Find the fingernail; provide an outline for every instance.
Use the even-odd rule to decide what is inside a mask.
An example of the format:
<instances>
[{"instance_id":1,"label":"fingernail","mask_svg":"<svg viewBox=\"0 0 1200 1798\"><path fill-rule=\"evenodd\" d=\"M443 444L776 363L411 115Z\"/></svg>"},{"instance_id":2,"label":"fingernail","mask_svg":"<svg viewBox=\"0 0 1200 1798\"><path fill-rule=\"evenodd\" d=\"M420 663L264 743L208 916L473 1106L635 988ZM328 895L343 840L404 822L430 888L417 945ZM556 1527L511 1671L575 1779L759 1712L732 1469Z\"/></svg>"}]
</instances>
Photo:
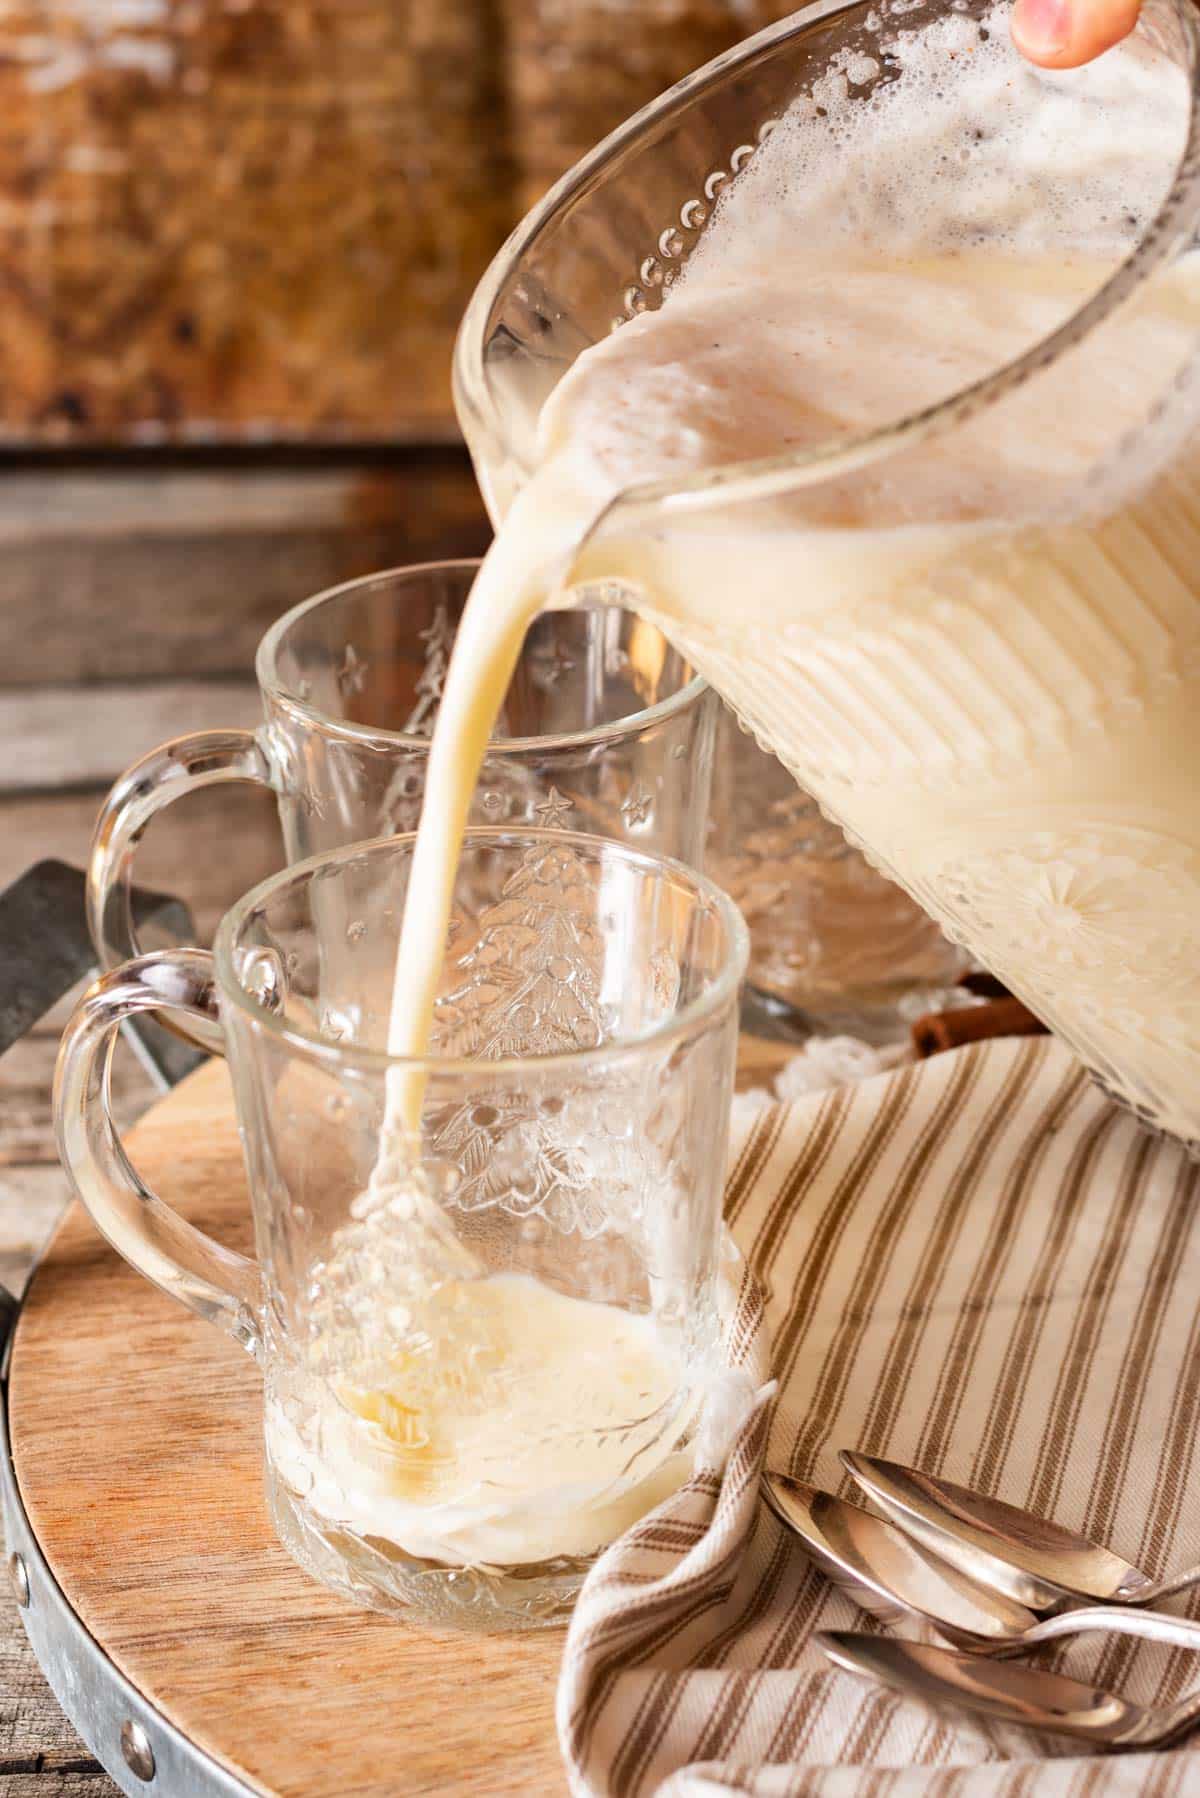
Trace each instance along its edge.
<instances>
[{"instance_id":1,"label":"fingernail","mask_svg":"<svg viewBox=\"0 0 1200 1798\"><path fill-rule=\"evenodd\" d=\"M1072 32L1072 11L1070 0L1017 0L1012 19L1012 34L1022 52L1036 59L1061 53L1070 43Z\"/></svg>"}]
</instances>

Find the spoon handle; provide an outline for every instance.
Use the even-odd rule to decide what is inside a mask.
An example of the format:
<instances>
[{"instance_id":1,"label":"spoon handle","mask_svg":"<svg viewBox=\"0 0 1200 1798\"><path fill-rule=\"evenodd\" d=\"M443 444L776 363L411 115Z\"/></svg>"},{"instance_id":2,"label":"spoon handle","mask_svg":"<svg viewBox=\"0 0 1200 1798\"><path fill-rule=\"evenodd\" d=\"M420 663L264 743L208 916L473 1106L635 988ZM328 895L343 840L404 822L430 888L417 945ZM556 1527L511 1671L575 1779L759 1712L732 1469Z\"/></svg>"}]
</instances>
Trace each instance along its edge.
<instances>
[{"instance_id":1,"label":"spoon handle","mask_svg":"<svg viewBox=\"0 0 1200 1798\"><path fill-rule=\"evenodd\" d=\"M1096 1631L1117 1633L1200 1651L1200 1622L1124 1605L1117 1607L1091 1607L1061 1613L1039 1621L1022 1633L1022 1642L1030 1645L1055 1638Z\"/></svg>"},{"instance_id":2,"label":"spoon handle","mask_svg":"<svg viewBox=\"0 0 1200 1798\"><path fill-rule=\"evenodd\" d=\"M1200 1583L1200 1564L1184 1570L1147 1588L1144 1601L1135 1597L1134 1602L1147 1602L1155 1604L1166 1598L1172 1597Z\"/></svg>"}]
</instances>

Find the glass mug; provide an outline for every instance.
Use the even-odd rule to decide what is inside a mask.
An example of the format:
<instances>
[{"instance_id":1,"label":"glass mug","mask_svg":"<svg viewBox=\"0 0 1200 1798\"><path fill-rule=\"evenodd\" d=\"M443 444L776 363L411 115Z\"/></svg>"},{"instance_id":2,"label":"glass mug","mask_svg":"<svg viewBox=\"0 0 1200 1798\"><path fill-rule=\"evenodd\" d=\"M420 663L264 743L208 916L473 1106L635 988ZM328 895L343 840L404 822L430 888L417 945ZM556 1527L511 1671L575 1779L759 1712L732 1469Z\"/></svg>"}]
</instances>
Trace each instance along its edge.
<instances>
[{"instance_id":1,"label":"glass mug","mask_svg":"<svg viewBox=\"0 0 1200 1798\"><path fill-rule=\"evenodd\" d=\"M1200 1151L1200 833L1194 789L1200 754L1200 329L1176 269L1171 329L1144 332L1129 364L1118 335L1161 275L1195 246L1200 228L1200 20L1189 0L1145 0L1132 42L1144 75L1173 83L1181 103L1143 169L1162 198L1139 213L1113 201L1105 228L1124 240L1099 257L1094 290L1033 343L948 397L817 447L624 490L595 521L568 578L646 610L862 852L1068 1043L1103 1086L1144 1120ZM999 47L1009 39L989 0L820 0L699 70L624 124L561 180L510 237L477 287L456 343L455 402L492 517L502 519L537 463L536 423L543 401L584 349L664 300L725 194L794 99L818 102L826 79L851 109L906 75L899 39L948 20L961 47L984 29ZM903 488L907 470L932 446L951 468L977 451L980 433L1003 429L1054 455L1100 368L1123 380L1121 406L1094 410L1101 441L1074 483L1050 488L1034 456L1024 500L977 530L905 538L905 526L876 531L868 563L861 530L830 528L819 567L789 522L801 504L838 519L840 498ZM1013 110L1009 129L1029 154L1006 182L987 142L993 211L984 218L956 182L969 180L973 145L929 162L923 206L937 184L970 222L974 247L1009 229L1009 201L1063 179L1060 140L1021 132ZM1057 242L1077 180L1041 206L1050 265L1069 268L1072 241ZM755 614L713 596L713 566L755 583ZM1042 92L1046 79L1011 51L1010 108ZM970 53L945 58L945 82L969 79Z\"/></svg>"},{"instance_id":2,"label":"glass mug","mask_svg":"<svg viewBox=\"0 0 1200 1798\"><path fill-rule=\"evenodd\" d=\"M140 759L116 782L99 813L88 862L88 920L102 968L113 967L141 951L130 911L137 841L155 814L187 791L225 781L259 783L276 794L288 864L359 841L414 830L419 819L429 741L453 637L478 564L464 560L384 571L316 595L284 615L264 635L255 660L266 722L257 729L204 730L169 742ZM475 796L470 822L481 827L522 824L597 832L700 866L703 857L716 719L715 697L655 627L617 609L582 608L539 618L527 637ZM182 1032L211 1050L221 1048L218 1033L189 1026Z\"/></svg>"},{"instance_id":3,"label":"glass mug","mask_svg":"<svg viewBox=\"0 0 1200 1798\"><path fill-rule=\"evenodd\" d=\"M970 965L970 959L903 890L870 865L783 766L722 705L718 721L706 868L740 908L750 932L750 958L742 1005L742 1027L754 1033L798 1040L845 1033L875 1045L908 1040L913 1021L923 1013L963 1001L957 982Z\"/></svg>"},{"instance_id":4,"label":"glass mug","mask_svg":"<svg viewBox=\"0 0 1200 1798\"><path fill-rule=\"evenodd\" d=\"M594 1554L689 1475L691 1436L719 1355L723 1252L721 1210L746 932L734 905L703 876L625 845L564 831L468 832L429 1056L402 1064L385 1052L390 994L413 837L384 840L314 858L259 885L226 914L212 950L164 949L103 975L82 999L64 1035L56 1082L56 1120L63 1165L100 1231L147 1279L241 1341L262 1366L268 1499L280 1538L305 1569L358 1602L481 1627L544 1624L564 1612ZM258 1262L223 1249L142 1187L125 1163L108 1108L106 1070L114 1029L146 1010L204 1022L225 1036L251 1193ZM423 1077L419 1135L403 1172L374 1185L391 1074Z\"/></svg>"}]
</instances>

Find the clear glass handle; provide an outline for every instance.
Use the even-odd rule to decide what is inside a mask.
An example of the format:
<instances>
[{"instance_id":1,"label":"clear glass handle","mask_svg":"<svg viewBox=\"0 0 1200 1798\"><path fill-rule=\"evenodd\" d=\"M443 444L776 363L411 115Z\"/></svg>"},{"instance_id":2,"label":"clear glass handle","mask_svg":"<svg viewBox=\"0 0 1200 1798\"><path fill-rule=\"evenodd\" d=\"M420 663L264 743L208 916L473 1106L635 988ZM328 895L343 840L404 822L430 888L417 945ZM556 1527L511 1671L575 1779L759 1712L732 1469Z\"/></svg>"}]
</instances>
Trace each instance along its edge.
<instances>
[{"instance_id":1,"label":"clear glass handle","mask_svg":"<svg viewBox=\"0 0 1200 1798\"><path fill-rule=\"evenodd\" d=\"M142 957L100 977L82 997L63 1035L56 1069L54 1101L58 1150L76 1193L104 1237L136 1269L160 1289L223 1328L256 1356L260 1345L261 1282L256 1262L225 1248L184 1220L144 1185L124 1155L110 1112L108 1070L116 1031L127 1018L146 1011L176 1012L216 1033L221 1027L211 954L200 949L169 949Z\"/></svg>"},{"instance_id":2,"label":"clear glass handle","mask_svg":"<svg viewBox=\"0 0 1200 1798\"><path fill-rule=\"evenodd\" d=\"M120 777L105 799L94 830L87 874L87 907L89 928L102 970L116 967L141 953L132 914L134 854L143 832L153 816L184 793L209 785L234 781L273 786L270 764L255 732L243 729L220 729L193 733L170 741L145 755ZM206 1024L171 1024L178 1034L210 1053L224 1053L222 1034Z\"/></svg>"}]
</instances>

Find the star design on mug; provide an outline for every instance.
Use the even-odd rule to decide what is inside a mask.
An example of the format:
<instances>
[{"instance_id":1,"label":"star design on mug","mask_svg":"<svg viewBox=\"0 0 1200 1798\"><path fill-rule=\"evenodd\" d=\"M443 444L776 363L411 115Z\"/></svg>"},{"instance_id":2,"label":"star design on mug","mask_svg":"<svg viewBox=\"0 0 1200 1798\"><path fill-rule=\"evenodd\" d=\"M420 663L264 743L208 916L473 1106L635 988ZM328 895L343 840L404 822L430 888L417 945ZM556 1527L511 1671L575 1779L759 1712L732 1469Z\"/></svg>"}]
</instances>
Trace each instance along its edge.
<instances>
[{"instance_id":1,"label":"star design on mug","mask_svg":"<svg viewBox=\"0 0 1200 1798\"><path fill-rule=\"evenodd\" d=\"M557 829L565 827L573 812L573 803L558 791L556 787L551 787L545 799L534 807L534 813L542 827L549 829Z\"/></svg>"},{"instance_id":2,"label":"star design on mug","mask_svg":"<svg viewBox=\"0 0 1200 1798\"><path fill-rule=\"evenodd\" d=\"M575 669L576 664L574 659L561 643L555 643L548 653L538 659L535 670L535 683L544 689L551 689Z\"/></svg>"},{"instance_id":3,"label":"star design on mug","mask_svg":"<svg viewBox=\"0 0 1200 1798\"><path fill-rule=\"evenodd\" d=\"M358 655L352 644L347 643L342 664L337 676L338 687L344 697L361 692L365 684L369 664Z\"/></svg>"},{"instance_id":4,"label":"star design on mug","mask_svg":"<svg viewBox=\"0 0 1200 1798\"><path fill-rule=\"evenodd\" d=\"M652 797L639 782L635 782L621 807L621 814L628 826L637 827L646 823L652 810Z\"/></svg>"}]
</instances>

